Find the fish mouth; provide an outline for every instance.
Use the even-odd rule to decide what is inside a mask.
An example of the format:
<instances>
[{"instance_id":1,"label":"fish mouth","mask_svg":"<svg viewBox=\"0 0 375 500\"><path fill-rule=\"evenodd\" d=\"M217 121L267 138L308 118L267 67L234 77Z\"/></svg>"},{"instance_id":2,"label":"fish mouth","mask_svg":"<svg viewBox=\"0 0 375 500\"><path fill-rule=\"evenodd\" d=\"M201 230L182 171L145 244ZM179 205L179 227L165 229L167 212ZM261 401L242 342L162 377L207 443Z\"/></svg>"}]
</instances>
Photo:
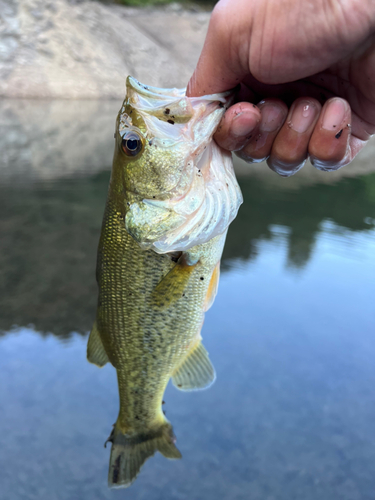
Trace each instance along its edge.
<instances>
[{"instance_id":1,"label":"fish mouth","mask_svg":"<svg viewBox=\"0 0 375 500\"><path fill-rule=\"evenodd\" d=\"M142 84L133 77L128 77L126 102L139 113L152 140L160 141L160 150L176 147L184 164L181 176L175 185L161 198L156 199L134 192L126 209L125 227L143 249L152 249L158 253L168 253L178 251L185 251L198 244L204 243L218 235L224 233L236 215L242 200L242 195L234 173L231 154L223 150L213 141L212 137L225 111L225 106L230 103L234 92L230 91L224 93L192 98L185 95L185 89L162 89Z\"/></svg>"},{"instance_id":2,"label":"fish mouth","mask_svg":"<svg viewBox=\"0 0 375 500\"><path fill-rule=\"evenodd\" d=\"M132 76L128 76L126 83L127 88L135 91L139 95L149 98L154 98L159 99L165 97L173 97L173 98L185 96L186 90L185 88L172 88L164 89L142 84Z\"/></svg>"},{"instance_id":3,"label":"fish mouth","mask_svg":"<svg viewBox=\"0 0 375 500\"><path fill-rule=\"evenodd\" d=\"M147 98L161 99L171 97L175 99L179 97L186 97L186 88L167 88L165 89L151 86L140 83L138 80L131 76L127 77L126 85L128 89L131 89L137 93L137 94ZM191 97L188 99L195 99L211 101L219 101L225 104L228 104L228 97L232 96L238 88L236 86L236 89L232 89L224 92L198 97Z\"/></svg>"}]
</instances>

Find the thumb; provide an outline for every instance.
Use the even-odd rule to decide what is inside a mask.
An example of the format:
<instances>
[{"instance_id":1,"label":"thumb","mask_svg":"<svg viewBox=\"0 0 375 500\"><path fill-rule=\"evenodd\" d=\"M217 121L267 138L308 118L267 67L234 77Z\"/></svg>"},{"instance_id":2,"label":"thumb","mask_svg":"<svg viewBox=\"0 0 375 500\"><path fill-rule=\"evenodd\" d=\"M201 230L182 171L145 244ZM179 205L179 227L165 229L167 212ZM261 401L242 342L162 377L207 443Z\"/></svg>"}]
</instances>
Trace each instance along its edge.
<instances>
[{"instance_id":1,"label":"thumb","mask_svg":"<svg viewBox=\"0 0 375 500\"><path fill-rule=\"evenodd\" d=\"M231 0L221 0L214 9L211 16L207 34L202 51L195 70L187 86L187 96L192 96L196 97L225 91L236 87L248 72L248 57L245 57L245 64L241 63L239 53L246 54L250 53L245 41L250 39L249 35L251 27L249 23L243 23L239 17L238 10L233 12L230 4ZM248 31L241 36L241 30ZM238 46L241 39L241 47ZM235 26L235 31L231 28Z\"/></svg>"}]
</instances>

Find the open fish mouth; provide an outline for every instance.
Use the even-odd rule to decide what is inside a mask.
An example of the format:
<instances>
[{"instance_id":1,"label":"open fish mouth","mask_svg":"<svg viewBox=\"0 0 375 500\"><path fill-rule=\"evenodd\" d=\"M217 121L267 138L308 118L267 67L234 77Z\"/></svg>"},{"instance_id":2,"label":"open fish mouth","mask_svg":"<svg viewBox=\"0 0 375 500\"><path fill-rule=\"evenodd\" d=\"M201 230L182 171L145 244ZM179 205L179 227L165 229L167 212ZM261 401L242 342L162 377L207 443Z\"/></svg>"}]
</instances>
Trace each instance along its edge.
<instances>
[{"instance_id":1,"label":"open fish mouth","mask_svg":"<svg viewBox=\"0 0 375 500\"><path fill-rule=\"evenodd\" d=\"M142 116L147 128L147 133L151 143L162 151L175 151L180 163L178 179L163 199L154 196L132 197L125 216L125 225L127 230L143 249L151 249L158 253L184 251L224 233L236 216L243 199L234 173L231 154L221 149L214 141L212 137L231 99L232 92L194 98L187 97L184 89L160 89L143 85L134 79L129 77L127 84L128 91L127 102ZM126 117L122 121L120 113L120 129L127 126Z\"/></svg>"}]
</instances>

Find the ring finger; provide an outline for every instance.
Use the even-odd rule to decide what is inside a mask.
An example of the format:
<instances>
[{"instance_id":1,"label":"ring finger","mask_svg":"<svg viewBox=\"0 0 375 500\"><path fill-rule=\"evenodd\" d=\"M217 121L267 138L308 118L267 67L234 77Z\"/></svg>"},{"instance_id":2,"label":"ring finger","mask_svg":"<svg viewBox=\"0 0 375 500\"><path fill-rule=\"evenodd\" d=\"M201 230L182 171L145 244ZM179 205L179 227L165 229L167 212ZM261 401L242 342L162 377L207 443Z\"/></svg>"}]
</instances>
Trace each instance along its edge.
<instances>
[{"instance_id":1,"label":"ring finger","mask_svg":"<svg viewBox=\"0 0 375 500\"><path fill-rule=\"evenodd\" d=\"M290 176L297 172L304 164L308 155L308 145L321 111L321 105L315 98L298 98L292 105L288 114L286 121L274 140L270 156L267 161L270 168L280 175L285 176Z\"/></svg>"}]
</instances>

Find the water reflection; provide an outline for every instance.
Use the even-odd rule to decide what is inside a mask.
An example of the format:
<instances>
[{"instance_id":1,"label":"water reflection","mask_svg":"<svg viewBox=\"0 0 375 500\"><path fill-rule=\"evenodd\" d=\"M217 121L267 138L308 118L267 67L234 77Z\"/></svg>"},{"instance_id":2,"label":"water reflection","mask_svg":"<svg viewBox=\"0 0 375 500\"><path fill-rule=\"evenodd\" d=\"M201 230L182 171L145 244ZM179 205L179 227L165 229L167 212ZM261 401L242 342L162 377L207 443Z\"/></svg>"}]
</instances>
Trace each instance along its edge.
<instances>
[{"instance_id":1,"label":"water reflection","mask_svg":"<svg viewBox=\"0 0 375 500\"><path fill-rule=\"evenodd\" d=\"M352 179L343 179L335 185L319 185L308 186L292 191L281 190L276 187L272 187L258 179L250 177L240 177L240 183L244 196L244 203L237 218L231 226L224 253L223 266L225 270L232 258L250 259L257 255L259 241L275 239L275 232L271 229L276 226L285 228L288 256L287 263L292 267L303 268L311 257L318 234L324 231L322 224L328 220L334 222L337 226L357 232L370 231L375 227L375 174Z\"/></svg>"},{"instance_id":2,"label":"water reflection","mask_svg":"<svg viewBox=\"0 0 375 500\"><path fill-rule=\"evenodd\" d=\"M110 172L103 172L93 176L30 184L14 183L0 186L0 331L8 331L15 325L24 326L32 323L39 332L68 337L72 331L84 334L91 328L95 312L97 289L94 275L96 252ZM284 234L283 244L287 247L287 265L302 270L312 256L318 235L325 231L324 222L328 220L334 222L338 228L344 228L357 233L373 231L375 218L375 174L352 179L343 179L336 184L306 186L294 191L280 190L257 178L241 176L239 180L245 201L230 229L223 255L222 267L224 274L234 260L252 260L259 254L261 241L272 241L279 244L278 235L282 230Z\"/></svg>"},{"instance_id":3,"label":"water reflection","mask_svg":"<svg viewBox=\"0 0 375 500\"><path fill-rule=\"evenodd\" d=\"M167 418L173 422L183 460L167 463L159 454L147 463L131 493L133 500L202 500L252 500L301 498L305 500L372 499L375 488L374 472L375 450L374 359L375 229L375 174L353 178L322 176L307 170L284 184L264 167L262 175L239 176L245 202L230 230L225 251L220 291L213 309L207 315L202 336L218 375L215 385L204 393L183 394L168 386L165 395ZM0 156L0 329L9 333L0 339L0 400L4 402L1 418L0 449L0 489L6 500L104 500L125 494L107 490L108 452L101 447L118 407L116 372L110 365L99 370L85 361L87 339L82 336L91 328L95 312L97 292L94 275L97 243L108 183L107 154L101 160L93 137L100 132L85 122L90 133L77 142L81 155L55 165L54 160L64 156L64 143L74 136L68 134L53 155L50 139L33 150L32 112L18 118L28 139L25 151L17 146L17 136L10 134L4 147L13 154ZM46 129L41 129L40 140L50 126L56 126L54 136L65 132L56 125L61 106ZM112 154L112 115L107 129L99 131L111 139L104 147ZM375 168L369 155L366 170ZM30 325L35 327L12 329L12 325Z\"/></svg>"}]
</instances>

